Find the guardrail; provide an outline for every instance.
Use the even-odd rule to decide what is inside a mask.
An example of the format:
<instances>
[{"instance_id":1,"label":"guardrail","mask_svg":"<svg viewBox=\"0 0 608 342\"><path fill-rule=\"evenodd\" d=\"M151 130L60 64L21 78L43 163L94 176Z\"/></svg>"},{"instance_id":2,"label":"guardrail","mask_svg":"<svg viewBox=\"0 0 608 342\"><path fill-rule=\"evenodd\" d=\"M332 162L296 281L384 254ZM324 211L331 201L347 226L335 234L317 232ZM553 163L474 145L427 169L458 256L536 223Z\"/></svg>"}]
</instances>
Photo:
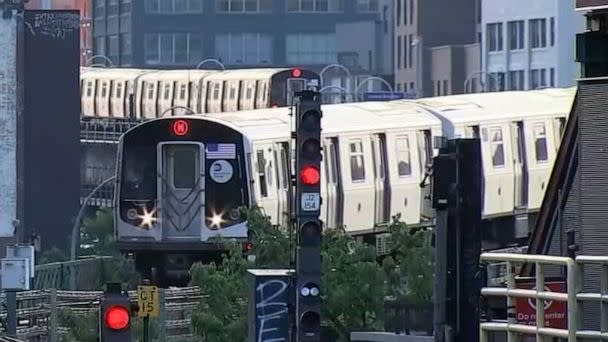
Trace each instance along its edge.
<instances>
[{"instance_id":1,"label":"guardrail","mask_svg":"<svg viewBox=\"0 0 608 342\"><path fill-rule=\"evenodd\" d=\"M519 341L519 334L536 336L536 342L544 342L546 337L561 338L571 342L594 340L608 341L608 256L578 256L576 260L566 257L561 257L541 255L530 255L499 253L482 253L481 262L506 262L506 287L486 287L481 290L482 296L491 297L506 297L508 321L480 322L480 342L488 342L492 332L502 332L507 334L507 342L514 342ZM567 303L567 329L554 328L545 326L545 300L563 302ZM566 267L566 292L548 291L545 286L545 268L550 265ZM582 330L582 303L595 302L601 305L599 321L601 330ZM527 298L535 300L535 325L525 325L517 322L515 308L517 298ZM535 265L535 290L516 288L516 278L515 265L526 263ZM584 280L584 268L587 265L601 266L600 293L582 291Z\"/></svg>"}]
</instances>

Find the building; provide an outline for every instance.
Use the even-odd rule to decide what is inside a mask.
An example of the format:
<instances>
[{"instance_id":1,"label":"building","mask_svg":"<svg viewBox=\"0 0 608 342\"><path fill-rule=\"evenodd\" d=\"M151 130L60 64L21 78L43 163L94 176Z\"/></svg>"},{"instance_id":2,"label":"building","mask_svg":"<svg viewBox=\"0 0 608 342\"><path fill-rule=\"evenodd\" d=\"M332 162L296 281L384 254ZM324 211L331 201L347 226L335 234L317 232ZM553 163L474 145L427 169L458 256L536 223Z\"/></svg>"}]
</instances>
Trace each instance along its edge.
<instances>
[{"instance_id":1,"label":"building","mask_svg":"<svg viewBox=\"0 0 608 342\"><path fill-rule=\"evenodd\" d=\"M546 87L565 87L574 85L578 72L578 67L575 61L575 33L584 31L585 19L582 13L574 11L574 0L484 0L482 6L482 74L487 81L489 90L525 90Z\"/></svg>"},{"instance_id":2,"label":"building","mask_svg":"<svg viewBox=\"0 0 608 342\"><path fill-rule=\"evenodd\" d=\"M396 90L407 92L418 97L429 96L436 94L449 94L462 92L466 76L462 71L466 63L464 57L474 57L475 53L470 53L471 48L466 46L477 42L477 34L478 0L453 0L449 1L435 0L395 0L394 11L394 23L395 27L394 44L394 81ZM448 61L451 65L443 65L443 63ZM440 90L436 91L439 83Z\"/></svg>"},{"instance_id":3,"label":"building","mask_svg":"<svg viewBox=\"0 0 608 342\"><path fill-rule=\"evenodd\" d=\"M90 61L93 56L92 24L92 0L30 0L26 5L26 9L53 9L57 10L72 9L76 9L80 10L81 21L80 34L81 60L81 65L90 64ZM99 61L95 59L94 63L99 63Z\"/></svg>"},{"instance_id":4,"label":"building","mask_svg":"<svg viewBox=\"0 0 608 342\"><path fill-rule=\"evenodd\" d=\"M94 54L107 56L113 64L126 67L177 68L197 67L203 60L216 59L229 68L276 66L298 66L320 71L327 65L338 63L346 67L351 74L359 77L373 75L380 76L392 82L392 49L391 0L150 0L142 1L120 0L96 0L94 12ZM351 91L355 88L348 77L326 77L326 85L333 85ZM328 68L325 76L348 74L342 68ZM211 60L206 68L218 68Z\"/></svg>"}]
</instances>

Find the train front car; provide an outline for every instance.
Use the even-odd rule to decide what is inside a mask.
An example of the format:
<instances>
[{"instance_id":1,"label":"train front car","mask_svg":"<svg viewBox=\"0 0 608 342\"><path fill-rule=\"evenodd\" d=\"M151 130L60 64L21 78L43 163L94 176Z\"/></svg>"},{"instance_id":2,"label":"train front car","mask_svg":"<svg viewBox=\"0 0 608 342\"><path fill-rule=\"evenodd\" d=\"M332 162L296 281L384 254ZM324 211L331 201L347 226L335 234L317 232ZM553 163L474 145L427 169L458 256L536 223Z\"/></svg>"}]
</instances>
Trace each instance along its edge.
<instances>
[{"instance_id":1,"label":"train front car","mask_svg":"<svg viewBox=\"0 0 608 342\"><path fill-rule=\"evenodd\" d=\"M119 145L115 215L117 243L122 252L131 254L135 257L137 267L144 277L149 277L164 285L180 285L185 283L190 266L196 261L208 262L219 259L227 247L223 238L247 244L248 234L247 222L240 214L240 208L250 206L247 163L245 157L248 153L243 134L223 123L196 116L189 116L153 120L139 125L124 134Z\"/></svg>"},{"instance_id":2,"label":"train front car","mask_svg":"<svg viewBox=\"0 0 608 342\"><path fill-rule=\"evenodd\" d=\"M292 105L293 95L295 93L303 90L316 88L316 90L320 90L320 75L314 71L297 68L293 69L287 69L276 72L272 76L271 82L270 103L270 107L286 107Z\"/></svg>"}]
</instances>

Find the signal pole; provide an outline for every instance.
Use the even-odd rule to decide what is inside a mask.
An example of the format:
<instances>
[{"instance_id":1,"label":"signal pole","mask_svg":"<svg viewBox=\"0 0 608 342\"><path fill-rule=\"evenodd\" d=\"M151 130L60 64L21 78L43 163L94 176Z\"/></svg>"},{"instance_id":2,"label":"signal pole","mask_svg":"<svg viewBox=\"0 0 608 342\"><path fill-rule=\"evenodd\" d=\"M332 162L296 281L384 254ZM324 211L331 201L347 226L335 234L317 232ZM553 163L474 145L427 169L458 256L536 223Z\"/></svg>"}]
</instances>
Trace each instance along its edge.
<instances>
[{"instance_id":1,"label":"signal pole","mask_svg":"<svg viewBox=\"0 0 608 342\"><path fill-rule=\"evenodd\" d=\"M295 301L296 341L321 341L320 314L321 307L320 288L321 264L321 245L322 223L319 218L321 201L320 192L321 134L321 97L319 92L307 90L295 93L295 115L296 121L295 130L296 184L295 195L296 251Z\"/></svg>"}]
</instances>

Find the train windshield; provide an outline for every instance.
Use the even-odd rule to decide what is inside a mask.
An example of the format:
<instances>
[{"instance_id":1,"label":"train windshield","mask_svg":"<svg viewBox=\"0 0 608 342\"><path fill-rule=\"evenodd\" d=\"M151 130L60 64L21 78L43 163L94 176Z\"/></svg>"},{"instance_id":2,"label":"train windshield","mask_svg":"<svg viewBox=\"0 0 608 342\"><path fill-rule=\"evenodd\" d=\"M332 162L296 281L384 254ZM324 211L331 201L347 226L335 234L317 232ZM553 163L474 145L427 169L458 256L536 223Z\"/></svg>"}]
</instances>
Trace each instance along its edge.
<instances>
[{"instance_id":1,"label":"train windshield","mask_svg":"<svg viewBox=\"0 0 608 342\"><path fill-rule=\"evenodd\" d=\"M156 158L154 152L154 147L146 146L139 146L125 149L123 157L122 174L121 198L128 200L154 200L156 196Z\"/></svg>"}]
</instances>

